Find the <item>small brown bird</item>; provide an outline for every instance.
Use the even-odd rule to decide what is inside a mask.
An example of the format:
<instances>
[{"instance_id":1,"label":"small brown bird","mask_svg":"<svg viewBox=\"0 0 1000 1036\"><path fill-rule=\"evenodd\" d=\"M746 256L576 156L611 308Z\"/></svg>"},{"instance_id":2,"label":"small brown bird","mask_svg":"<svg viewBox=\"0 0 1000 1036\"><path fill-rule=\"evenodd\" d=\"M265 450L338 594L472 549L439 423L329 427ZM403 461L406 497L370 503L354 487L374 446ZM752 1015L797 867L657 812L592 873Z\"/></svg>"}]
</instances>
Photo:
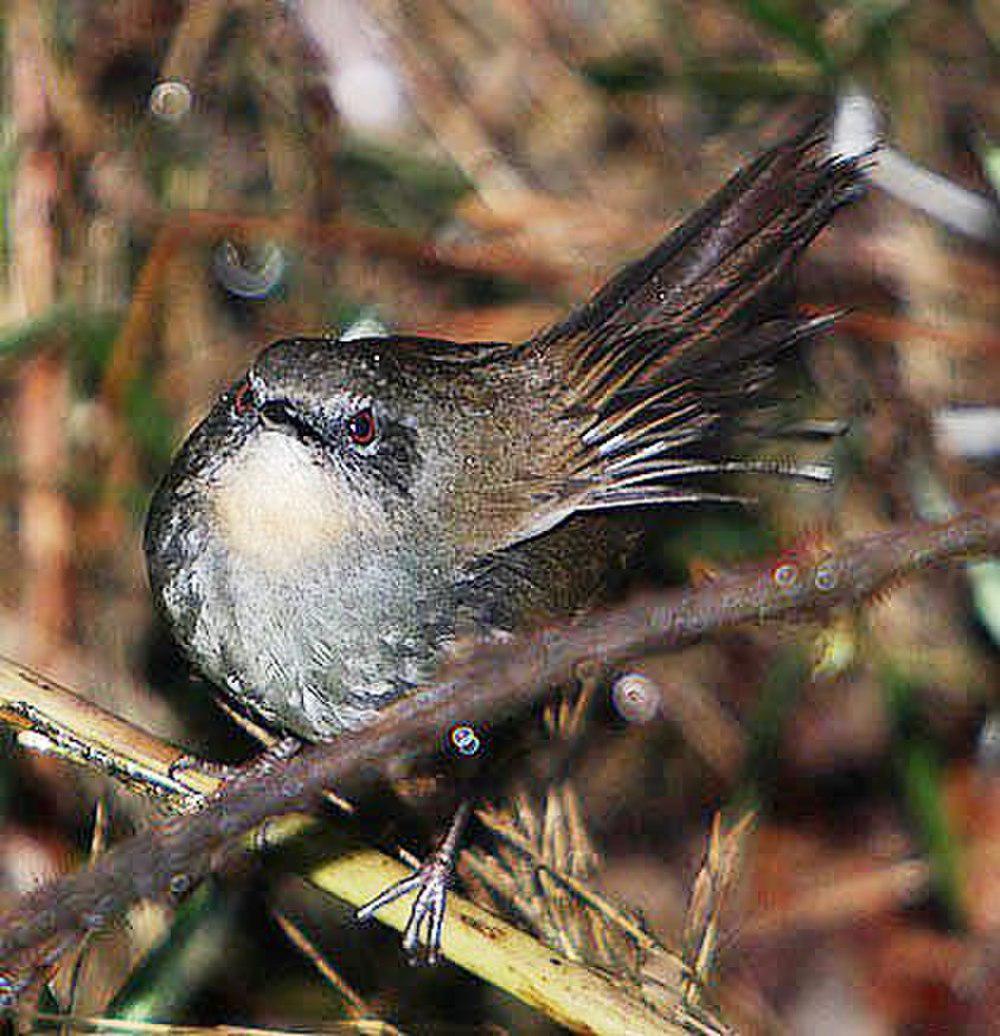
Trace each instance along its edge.
<instances>
[{"instance_id":1,"label":"small brown bird","mask_svg":"<svg viewBox=\"0 0 1000 1036\"><path fill-rule=\"evenodd\" d=\"M858 158L831 158L825 132L813 125L760 157L732 179L695 215L561 322L524 342L461 344L415 337L287 339L266 348L189 436L153 498L144 535L154 599L191 662L216 685L275 728L307 740L325 740L370 721L382 707L429 679L457 640L511 630L539 616L573 612L589 601L618 554L607 524L591 512L685 501L731 499L698 479L740 471L826 480L826 467L742 458L731 453L734 434L759 417L770 377L782 356L830 322L789 313L781 287L796 258L842 205L858 195L863 176ZM437 889L416 912L406 939L412 948L423 917L433 951L443 909L442 866Z\"/></svg>"}]
</instances>

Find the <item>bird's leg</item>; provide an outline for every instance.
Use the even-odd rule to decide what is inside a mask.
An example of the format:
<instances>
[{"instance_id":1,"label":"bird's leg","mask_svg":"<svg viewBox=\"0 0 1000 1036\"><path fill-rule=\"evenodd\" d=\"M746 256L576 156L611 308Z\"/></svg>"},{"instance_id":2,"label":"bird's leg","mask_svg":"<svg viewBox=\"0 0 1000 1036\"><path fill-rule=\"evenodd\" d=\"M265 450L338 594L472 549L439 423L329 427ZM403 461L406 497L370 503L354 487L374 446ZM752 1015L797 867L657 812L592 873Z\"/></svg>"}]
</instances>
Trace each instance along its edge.
<instances>
[{"instance_id":1,"label":"bird's leg","mask_svg":"<svg viewBox=\"0 0 1000 1036\"><path fill-rule=\"evenodd\" d=\"M361 922L372 918L380 909L416 889L417 893L403 936L403 948L410 960L416 960L421 942L425 948L427 963L434 964L438 958L447 902L447 893L453 879L459 845L473 807L473 797L467 797L460 803L440 844L418 870L390 887L358 910L356 916Z\"/></svg>"}]
</instances>

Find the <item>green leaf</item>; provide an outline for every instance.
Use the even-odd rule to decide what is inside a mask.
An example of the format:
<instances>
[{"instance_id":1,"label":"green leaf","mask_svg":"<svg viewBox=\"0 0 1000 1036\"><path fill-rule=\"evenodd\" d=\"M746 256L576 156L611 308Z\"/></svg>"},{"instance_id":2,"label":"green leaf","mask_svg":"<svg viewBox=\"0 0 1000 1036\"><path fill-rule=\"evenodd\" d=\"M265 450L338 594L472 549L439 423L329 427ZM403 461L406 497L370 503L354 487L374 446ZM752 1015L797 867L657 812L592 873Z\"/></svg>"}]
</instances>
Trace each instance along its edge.
<instances>
[{"instance_id":1,"label":"green leaf","mask_svg":"<svg viewBox=\"0 0 1000 1036\"><path fill-rule=\"evenodd\" d=\"M183 903L165 936L132 973L105 1013L108 1018L137 1023L173 1021L179 1018L187 1005L211 979L213 972L223 967L229 951L235 910L233 898L220 896L214 881L207 881Z\"/></svg>"},{"instance_id":2,"label":"green leaf","mask_svg":"<svg viewBox=\"0 0 1000 1036\"><path fill-rule=\"evenodd\" d=\"M937 748L929 734L920 712L919 688L904 673L887 667L882 674L896 737L893 754L896 773L906 810L927 855L932 874L932 891L938 903L944 908L951 923L957 927L963 923L960 876L960 848L954 833L943 791L943 768Z\"/></svg>"},{"instance_id":3,"label":"green leaf","mask_svg":"<svg viewBox=\"0 0 1000 1036\"><path fill-rule=\"evenodd\" d=\"M759 809L770 797L776 775L781 746L788 719L810 675L811 665L808 653L799 646L793 646L779 653L769 670L749 724L749 741L744 780L736 797L737 807Z\"/></svg>"},{"instance_id":4,"label":"green leaf","mask_svg":"<svg viewBox=\"0 0 1000 1036\"><path fill-rule=\"evenodd\" d=\"M585 63L581 69L582 74L592 84L612 95L649 92L663 88L674 79L666 70L657 54L639 52L619 54Z\"/></svg>"},{"instance_id":5,"label":"green leaf","mask_svg":"<svg viewBox=\"0 0 1000 1036\"><path fill-rule=\"evenodd\" d=\"M104 357L104 363L116 335L121 316L114 312L81 309L74 301L64 301L55 304L43 313L26 321L0 329L0 359L19 355L28 351L40 340L44 340L58 334L69 334L71 343L76 343L91 353Z\"/></svg>"},{"instance_id":6,"label":"green leaf","mask_svg":"<svg viewBox=\"0 0 1000 1036\"><path fill-rule=\"evenodd\" d=\"M422 233L429 232L450 216L456 203L472 186L455 166L369 141L357 136L346 136L338 155L337 164L348 202L364 218L385 225Z\"/></svg>"},{"instance_id":7,"label":"green leaf","mask_svg":"<svg viewBox=\"0 0 1000 1036\"><path fill-rule=\"evenodd\" d=\"M836 61L813 24L807 17L779 0L742 0L741 5L750 18L773 34L791 43L794 47L817 63L828 76L836 70Z\"/></svg>"},{"instance_id":8,"label":"green leaf","mask_svg":"<svg viewBox=\"0 0 1000 1036\"><path fill-rule=\"evenodd\" d=\"M127 424L148 459L158 468L166 467L174 447L174 430L172 418L158 395L152 377L148 374L141 374L130 381L124 393L123 410Z\"/></svg>"}]
</instances>

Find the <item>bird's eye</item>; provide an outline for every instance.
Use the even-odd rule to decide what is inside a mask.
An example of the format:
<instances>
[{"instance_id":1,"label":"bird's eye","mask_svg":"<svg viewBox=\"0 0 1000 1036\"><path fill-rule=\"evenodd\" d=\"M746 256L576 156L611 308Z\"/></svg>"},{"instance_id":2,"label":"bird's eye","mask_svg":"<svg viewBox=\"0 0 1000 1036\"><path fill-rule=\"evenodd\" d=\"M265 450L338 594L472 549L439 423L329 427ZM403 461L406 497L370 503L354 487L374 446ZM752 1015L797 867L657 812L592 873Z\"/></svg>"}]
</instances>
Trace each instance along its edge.
<instances>
[{"instance_id":1,"label":"bird's eye","mask_svg":"<svg viewBox=\"0 0 1000 1036\"><path fill-rule=\"evenodd\" d=\"M256 409L256 402L249 381L244 380L235 391L233 401L233 410L236 415L242 417L246 416L251 413Z\"/></svg>"},{"instance_id":2,"label":"bird's eye","mask_svg":"<svg viewBox=\"0 0 1000 1036\"><path fill-rule=\"evenodd\" d=\"M377 424L371 408L366 407L351 416L347 423L347 431L352 443L358 446L367 446L373 442L377 433Z\"/></svg>"}]
</instances>

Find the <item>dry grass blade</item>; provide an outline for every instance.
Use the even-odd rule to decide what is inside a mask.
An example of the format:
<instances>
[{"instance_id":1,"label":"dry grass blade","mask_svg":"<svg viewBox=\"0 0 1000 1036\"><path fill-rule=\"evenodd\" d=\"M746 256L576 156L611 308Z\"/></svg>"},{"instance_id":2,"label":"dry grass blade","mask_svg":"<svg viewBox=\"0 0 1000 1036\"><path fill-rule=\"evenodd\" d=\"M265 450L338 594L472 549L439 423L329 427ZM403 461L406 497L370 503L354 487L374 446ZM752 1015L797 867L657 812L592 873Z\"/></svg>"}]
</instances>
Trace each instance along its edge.
<instances>
[{"instance_id":1,"label":"dry grass blade","mask_svg":"<svg viewBox=\"0 0 1000 1036\"><path fill-rule=\"evenodd\" d=\"M482 807L476 815L499 839L492 853L473 848L462 855L463 874L482 897L515 914L528 929L568 957L617 974L619 983L642 989L642 995L662 1016L686 1031L716 1034L726 1029L702 1007L682 1002L683 961L656 941L634 914L603 897L586 883L597 872L600 860L589 834L576 792L570 779L551 780L538 799L522 789L501 807ZM579 695L563 695L543 711L543 726L550 740L572 741L585 725L587 708L599 686L597 675L591 675Z\"/></svg>"},{"instance_id":2,"label":"dry grass blade","mask_svg":"<svg viewBox=\"0 0 1000 1036\"><path fill-rule=\"evenodd\" d=\"M272 914L285 935L295 947L315 968L319 973L341 996L348 1014L355 1020L373 1019L375 1013L359 994L352 988L308 937L301 928L278 909L272 907ZM388 1025L385 1031L394 1033L398 1030Z\"/></svg>"},{"instance_id":3,"label":"dry grass blade","mask_svg":"<svg viewBox=\"0 0 1000 1036\"><path fill-rule=\"evenodd\" d=\"M302 1036L302 1030L224 1025L210 1026L195 1026L113 1019L96 1016L71 1016L40 1012L20 1015L20 1020L32 1026L31 1033L54 1032L65 1033L70 1025L74 1034L93 1033L119 1033L137 1036L144 1034L151 1036ZM359 1020L334 1023L309 1029L316 1036L393 1036L399 1031L380 1021Z\"/></svg>"},{"instance_id":4,"label":"dry grass blade","mask_svg":"<svg viewBox=\"0 0 1000 1036\"><path fill-rule=\"evenodd\" d=\"M94 858L106 848L108 841L109 813L107 795L100 795L95 806L90 856ZM70 975L67 1008L69 1014L75 1013L78 1007L83 971L84 958L88 947L88 939L86 936L78 948ZM64 965L61 973L66 974L67 970Z\"/></svg>"},{"instance_id":5,"label":"dry grass blade","mask_svg":"<svg viewBox=\"0 0 1000 1036\"><path fill-rule=\"evenodd\" d=\"M701 992L707 985L715 959L721 927L721 919L728 894L739 875L740 862L755 815L749 811L723 834L721 814L716 813L712 826L705 862L696 877L689 902L683 937L684 955L688 970L683 989L685 1004L698 1005L701 1000Z\"/></svg>"},{"instance_id":6,"label":"dry grass blade","mask_svg":"<svg viewBox=\"0 0 1000 1036\"><path fill-rule=\"evenodd\" d=\"M517 819L507 811L484 806L477 811L477 817L486 827L517 851L514 856L504 855L491 864L506 877L503 886L496 877L488 879L498 881L497 891L507 899L516 899L516 894L527 875L534 876L535 871L543 871L580 901L599 914L645 950L662 949L656 941L635 919L603 897L581 880L541 854L534 841L523 829L519 819L523 818L524 810ZM475 854L468 862L477 872L488 865L486 854ZM519 861L523 870L520 875L513 872L512 860ZM530 900L518 901L518 907L531 909ZM542 909L536 905L536 916Z\"/></svg>"},{"instance_id":7,"label":"dry grass blade","mask_svg":"<svg viewBox=\"0 0 1000 1036\"><path fill-rule=\"evenodd\" d=\"M599 856L593 844L571 778L551 778L539 796L522 789L513 795L509 804L482 808L476 815L501 841L494 854L472 849L462 859L492 900L513 911L536 935L572 959L601 967L626 977L636 977L643 947L655 948L655 941L622 909L615 907L585 885L599 867ZM584 674L578 694L564 694L543 709L542 726L553 753L565 752L583 731L588 710L600 685L597 674Z\"/></svg>"}]
</instances>

